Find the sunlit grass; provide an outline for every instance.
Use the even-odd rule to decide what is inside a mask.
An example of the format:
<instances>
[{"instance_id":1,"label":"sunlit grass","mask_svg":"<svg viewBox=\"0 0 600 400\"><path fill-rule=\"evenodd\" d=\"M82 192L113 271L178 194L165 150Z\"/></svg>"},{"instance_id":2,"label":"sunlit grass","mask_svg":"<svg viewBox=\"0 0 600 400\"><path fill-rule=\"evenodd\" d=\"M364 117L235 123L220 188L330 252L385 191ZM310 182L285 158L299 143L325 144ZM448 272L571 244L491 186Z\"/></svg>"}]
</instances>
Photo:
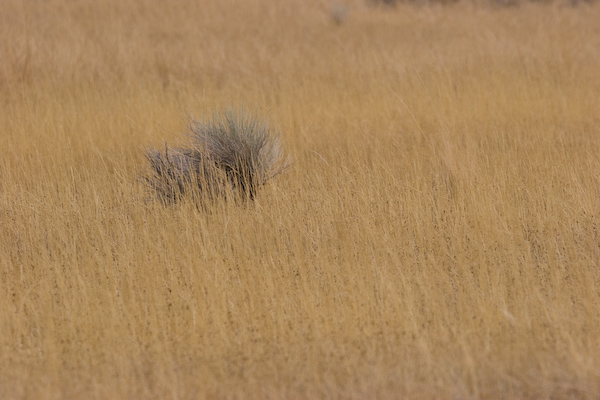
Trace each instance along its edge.
<instances>
[{"instance_id":1,"label":"sunlit grass","mask_svg":"<svg viewBox=\"0 0 600 400\"><path fill-rule=\"evenodd\" d=\"M0 11L0 173L0 399L38 399L390 398L522 399L559 398L596 399L600 394L600 119L600 55L597 5L527 4L512 8L480 5L370 7L363 1L349 2L344 21L331 21L329 6L318 2L237 1L165 4L141 0L134 2L4 2ZM189 119L210 120L213 110L249 106L277 130L293 166L264 184L251 202L217 201L202 209L192 198L165 206L137 179L147 168L146 149L177 146L188 130Z\"/></svg>"}]
</instances>

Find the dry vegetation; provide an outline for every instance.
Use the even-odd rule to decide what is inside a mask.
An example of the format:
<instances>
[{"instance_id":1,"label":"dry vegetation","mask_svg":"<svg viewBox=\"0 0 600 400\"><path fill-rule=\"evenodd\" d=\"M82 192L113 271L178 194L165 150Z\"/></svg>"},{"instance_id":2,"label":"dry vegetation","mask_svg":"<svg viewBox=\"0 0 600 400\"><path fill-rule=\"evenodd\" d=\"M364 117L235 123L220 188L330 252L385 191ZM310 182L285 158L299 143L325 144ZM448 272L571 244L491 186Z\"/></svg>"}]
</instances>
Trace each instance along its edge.
<instances>
[{"instance_id":1,"label":"dry vegetation","mask_svg":"<svg viewBox=\"0 0 600 400\"><path fill-rule=\"evenodd\" d=\"M3 1L0 7L0 399L599 399L600 391L600 5L530 4L507 8L489 4L372 7L358 0L349 4L343 19L333 20L329 2L249 0L203 1ZM190 202L167 206L151 199L137 178L146 166L145 149L177 144L190 116L203 117L217 108L247 105L281 131L283 144L294 166L262 188L254 202L236 204L221 202L203 211Z\"/></svg>"}]
</instances>

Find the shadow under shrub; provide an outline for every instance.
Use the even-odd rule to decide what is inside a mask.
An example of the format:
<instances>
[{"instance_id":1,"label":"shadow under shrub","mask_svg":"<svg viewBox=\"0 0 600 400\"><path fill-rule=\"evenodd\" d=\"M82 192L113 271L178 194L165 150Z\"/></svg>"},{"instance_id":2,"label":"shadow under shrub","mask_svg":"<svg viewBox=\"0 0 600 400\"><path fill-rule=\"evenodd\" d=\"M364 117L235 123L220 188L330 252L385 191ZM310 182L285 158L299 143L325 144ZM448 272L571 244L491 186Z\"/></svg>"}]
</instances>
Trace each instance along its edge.
<instances>
[{"instance_id":1,"label":"shadow under shrub","mask_svg":"<svg viewBox=\"0 0 600 400\"><path fill-rule=\"evenodd\" d=\"M232 199L254 199L258 189L270 179L282 172L288 166L280 146L278 135L271 130L268 123L259 121L255 116L243 111L238 111L229 109L222 114L214 114L211 121L203 122L192 119L189 126L190 133L188 145L172 149L166 146L164 150L151 149L144 153L149 163L149 171L142 175L141 179L164 203L174 203L183 198L190 198L204 202L221 198Z\"/></svg>"}]
</instances>

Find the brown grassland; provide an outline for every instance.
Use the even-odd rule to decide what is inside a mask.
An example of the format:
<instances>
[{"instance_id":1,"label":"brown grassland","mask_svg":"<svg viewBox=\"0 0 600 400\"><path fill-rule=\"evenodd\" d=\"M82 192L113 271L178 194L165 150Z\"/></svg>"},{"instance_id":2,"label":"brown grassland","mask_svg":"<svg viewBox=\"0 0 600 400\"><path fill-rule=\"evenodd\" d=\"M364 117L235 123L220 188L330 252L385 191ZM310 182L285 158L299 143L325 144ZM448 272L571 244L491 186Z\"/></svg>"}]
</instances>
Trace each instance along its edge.
<instances>
[{"instance_id":1,"label":"brown grassland","mask_svg":"<svg viewBox=\"0 0 600 400\"><path fill-rule=\"evenodd\" d=\"M526 3L512 7L466 0L457 4L373 6L362 0L351 1L345 18L325 0L127 1L4 1L0 4L0 399L600 399L600 4ZM191 116L202 117L229 106L246 106L277 128L293 166L263 187L253 203L220 202L200 210L190 201L169 207L154 200L137 178L146 167L145 148L179 144Z\"/></svg>"}]
</instances>

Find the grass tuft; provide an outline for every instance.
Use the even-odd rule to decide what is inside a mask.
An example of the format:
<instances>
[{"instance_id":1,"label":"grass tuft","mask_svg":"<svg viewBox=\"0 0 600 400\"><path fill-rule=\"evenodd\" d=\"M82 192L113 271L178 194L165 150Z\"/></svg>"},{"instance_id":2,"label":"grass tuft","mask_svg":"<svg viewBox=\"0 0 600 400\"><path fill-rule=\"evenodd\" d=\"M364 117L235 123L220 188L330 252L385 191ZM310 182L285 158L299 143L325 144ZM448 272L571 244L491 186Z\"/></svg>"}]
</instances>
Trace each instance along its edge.
<instances>
[{"instance_id":1,"label":"grass tuft","mask_svg":"<svg viewBox=\"0 0 600 400\"><path fill-rule=\"evenodd\" d=\"M281 148L278 135L271 129L267 122L260 121L257 117L242 110L229 109L221 114L215 113L212 120L205 122L192 119L189 126L191 140L187 146L176 148L165 147L164 151L153 149L147 151L145 155L150 165L150 171L142 176L142 181L154 191L160 200L169 203L176 202L183 197L191 197L197 199L236 198L253 200L259 188L272 178L285 170L288 164Z\"/></svg>"}]
</instances>

